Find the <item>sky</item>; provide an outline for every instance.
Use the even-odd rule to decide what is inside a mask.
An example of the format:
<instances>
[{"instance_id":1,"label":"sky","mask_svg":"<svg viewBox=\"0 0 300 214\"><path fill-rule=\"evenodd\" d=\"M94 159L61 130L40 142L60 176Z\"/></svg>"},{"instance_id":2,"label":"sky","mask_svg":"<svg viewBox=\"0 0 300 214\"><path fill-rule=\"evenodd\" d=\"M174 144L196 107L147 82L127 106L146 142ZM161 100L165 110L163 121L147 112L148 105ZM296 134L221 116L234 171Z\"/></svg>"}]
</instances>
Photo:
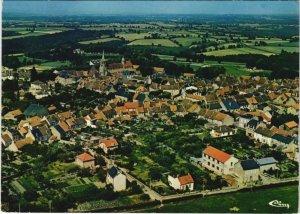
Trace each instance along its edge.
<instances>
[{"instance_id":1,"label":"sky","mask_svg":"<svg viewBox=\"0 0 300 214\"><path fill-rule=\"evenodd\" d=\"M3 5L3 13L7 14L38 15L54 16L71 15L136 15L165 14L243 14L268 15L287 14L294 15L299 13L299 6L297 1L12 1L4 0Z\"/></svg>"}]
</instances>

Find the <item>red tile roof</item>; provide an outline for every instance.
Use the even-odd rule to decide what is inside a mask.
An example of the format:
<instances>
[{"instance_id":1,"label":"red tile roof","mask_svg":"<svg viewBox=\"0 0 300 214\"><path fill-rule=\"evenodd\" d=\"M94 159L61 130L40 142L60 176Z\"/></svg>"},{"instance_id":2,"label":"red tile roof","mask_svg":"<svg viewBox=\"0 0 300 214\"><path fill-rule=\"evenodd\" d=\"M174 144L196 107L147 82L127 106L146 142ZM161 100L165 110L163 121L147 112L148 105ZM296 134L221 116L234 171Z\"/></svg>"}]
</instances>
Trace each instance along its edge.
<instances>
[{"instance_id":1,"label":"red tile roof","mask_svg":"<svg viewBox=\"0 0 300 214\"><path fill-rule=\"evenodd\" d=\"M209 146L202 152L205 154L223 163L227 161L227 160L232 156L222 151L211 146Z\"/></svg>"},{"instance_id":2,"label":"red tile roof","mask_svg":"<svg viewBox=\"0 0 300 214\"><path fill-rule=\"evenodd\" d=\"M127 102L124 104L125 108L130 109L137 109L139 107L139 103L137 102Z\"/></svg>"},{"instance_id":3,"label":"red tile roof","mask_svg":"<svg viewBox=\"0 0 300 214\"><path fill-rule=\"evenodd\" d=\"M191 175L189 174L184 176L178 177L178 178L180 185L185 185L190 183L194 183L194 181Z\"/></svg>"},{"instance_id":4,"label":"red tile roof","mask_svg":"<svg viewBox=\"0 0 300 214\"><path fill-rule=\"evenodd\" d=\"M291 121L284 124L289 128L293 128L298 126L298 125L295 121Z\"/></svg>"},{"instance_id":5,"label":"red tile roof","mask_svg":"<svg viewBox=\"0 0 300 214\"><path fill-rule=\"evenodd\" d=\"M15 142L15 146L19 149L20 149L26 145L34 143L33 142L33 141L30 137L26 137L28 138L21 139Z\"/></svg>"},{"instance_id":6,"label":"red tile roof","mask_svg":"<svg viewBox=\"0 0 300 214\"><path fill-rule=\"evenodd\" d=\"M59 125L64 131L65 132L69 131L70 130L68 125L66 125L68 124L63 121L61 121L60 120Z\"/></svg>"},{"instance_id":7,"label":"red tile roof","mask_svg":"<svg viewBox=\"0 0 300 214\"><path fill-rule=\"evenodd\" d=\"M95 158L89 154L88 153L84 153L82 154L77 156L77 158L84 162L89 161L95 160Z\"/></svg>"},{"instance_id":8,"label":"red tile roof","mask_svg":"<svg viewBox=\"0 0 300 214\"><path fill-rule=\"evenodd\" d=\"M110 138L112 139L105 139L100 143L106 144L104 145L108 148L118 146L118 142L117 141L115 138Z\"/></svg>"}]
</instances>

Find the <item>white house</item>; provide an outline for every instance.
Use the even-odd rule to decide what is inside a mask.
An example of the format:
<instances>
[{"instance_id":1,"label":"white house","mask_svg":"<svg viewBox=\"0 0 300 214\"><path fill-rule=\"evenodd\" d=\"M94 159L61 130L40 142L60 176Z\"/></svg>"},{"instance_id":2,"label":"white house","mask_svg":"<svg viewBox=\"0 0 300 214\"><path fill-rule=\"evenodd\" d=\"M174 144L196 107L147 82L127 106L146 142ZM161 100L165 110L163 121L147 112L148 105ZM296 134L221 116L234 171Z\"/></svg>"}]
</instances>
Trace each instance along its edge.
<instances>
[{"instance_id":1,"label":"white house","mask_svg":"<svg viewBox=\"0 0 300 214\"><path fill-rule=\"evenodd\" d=\"M202 153L202 166L216 173L217 174L223 174L227 175L228 174L232 174L234 171L234 166L238 161L239 160L233 157L235 156L226 153L222 151L211 146L208 146Z\"/></svg>"},{"instance_id":2,"label":"white house","mask_svg":"<svg viewBox=\"0 0 300 214\"><path fill-rule=\"evenodd\" d=\"M272 137L274 134L272 131L266 128L260 127L258 127L254 132L254 139L258 142L262 143L263 144L269 144L267 145L272 146L273 142Z\"/></svg>"},{"instance_id":3,"label":"white house","mask_svg":"<svg viewBox=\"0 0 300 214\"><path fill-rule=\"evenodd\" d=\"M122 172L121 170L114 166L107 171L106 183L108 184L112 184L113 186L113 190L116 191L122 191L126 189L126 177Z\"/></svg>"},{"instance_id":4,"label":"white house","mask_svg":"<svg viewBox=\"0 0 300 214\"><path fill-rule=\"evenodd\" d=\"M40 99L44 97L47 97L49 95L48 91L48 87L45 83L38 80L33 82L32 81L29 91L30 93L35 96L36 99Z\"/></svg>"},{"instance_id":5,"label":"white house","mask_svg":"<svg viewBox=\"0 0 300 214\"><path fill-rule=\"evenodd\" d=\"M75 163L81 167L86 168L94 168L95 166L95 158L89 154L88 153L84 153L82 154L77 156L75 162Z\"/></svg>"},{"instance_id":6,"label":"white house","mask_svg":"<svg viewBox=\"0 0 300 214\"><path fill-rule=\"evenodd\" d=\"M55 83L58 83L65 86L67 85L71 85L76 82L75 81L73 78L67 77L66 78L59 76L58 75L55 79Z\"/></svg>"},{"instance_id":7,"label":"white house","mask_svg":"<svg viewBox=\"0 0 300 214\"><path fill-rule=\"evenodd\" d=\"M242 128L246 128L248 123L253 117L253 116L245 114L246 115L243 115L239 116L238 121L238 127Z\"/></svg>"},{"instance_id":8,"label":"white house","mask_svg":"<svg viewBox=\"0 0 300 214\"><path fill-rule=\"evenodd\" d=\"M239 162L235 165L235 172L237 176L241 179L243 183L253 182L258 180L259 178L260 168L256 161L254 160L250 160L250 159L248 160L243 160Z\"/></svg>"},{"instance_id":9,"label":"white house","mask_svg":"<svg viewBox=\"0 0 300 214\"><path fill-rule=\"evenodd\" d=\"M168 175L168 181L170 186L177 190L188 190L193 191L194 189L194 181L191 175L189 173L188 175L177 177L173 177L170 175Z\"/></svg>"},{"instance_id":10,"label":"white house","mask_svg":"<svg viewBox=\"0 0 300 214\"><path fill-rule=\"evenodd\" d=\"M277 168L276 164L279 162L272 157L267 157L265 158L257 159L256 161L259 166L261 172L262 172L266 171L270 169L277 169Z\"/></svg>"},{"instance_id":11,"label":"white house","mask_svg":"<svg viewBox=\"0 0 300 214\"><path fill-rule=\"evenodd\" d=\"M227 126L221 126L213 128L211 132L210 131L211 136L215 138L220 137L224 137L231 136L235 134L235 130Z\"/></svg>"}]
</instances>

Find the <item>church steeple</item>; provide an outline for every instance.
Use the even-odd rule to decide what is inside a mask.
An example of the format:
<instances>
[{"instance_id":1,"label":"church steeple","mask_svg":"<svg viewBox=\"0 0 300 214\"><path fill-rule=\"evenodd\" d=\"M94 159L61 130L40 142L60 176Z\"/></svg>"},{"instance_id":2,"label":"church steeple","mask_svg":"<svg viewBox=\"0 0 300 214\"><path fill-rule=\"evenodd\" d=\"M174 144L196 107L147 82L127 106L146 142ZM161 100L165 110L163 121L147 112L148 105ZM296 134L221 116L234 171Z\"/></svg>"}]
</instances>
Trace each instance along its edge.
<instances>
[{"instance_id":1,"label":"church steeple","mask_svg":"<svg viewBox=\"0 0 300 214\"><path fill-rule=\"evenodd\" d=\"M104 52L104 51L103 49L102 58L100 59L99 74L102 76L106 76L107 74L106 62Z\"/></svg>"},{"instance_id":2,"label":"church steeple","mask_svg":"<svg viewBox=\"0 0 300 214\"><path fill-rule=\"evenodd\" d=\"M102 55L102 60L105 60L104 51L104 49Z\"/></svg>"}]
</instances>

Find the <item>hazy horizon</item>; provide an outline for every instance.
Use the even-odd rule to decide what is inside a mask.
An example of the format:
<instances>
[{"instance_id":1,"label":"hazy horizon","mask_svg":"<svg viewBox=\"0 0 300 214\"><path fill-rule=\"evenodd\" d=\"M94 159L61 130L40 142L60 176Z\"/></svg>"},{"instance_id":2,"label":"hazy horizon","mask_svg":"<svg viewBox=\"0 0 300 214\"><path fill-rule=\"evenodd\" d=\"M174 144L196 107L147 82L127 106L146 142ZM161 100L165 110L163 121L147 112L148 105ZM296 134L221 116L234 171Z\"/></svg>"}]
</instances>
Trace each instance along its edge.
<instances>
[{"instance_id":1,"label":"hazy horizon","mask_svg":"<svg viewBox=\"0 0 300 214\"><path fill-rule=\"evenodd\" d=\"M273 1L275 2L257 1L206 1L33 1L3 1L3 13L7 15L47 16L60 16L89 15L93 16L102 15L152 15L158 14L162 15L181 14L202 14L219 15L234 14L239 15L243 14L248 15L299 15L298 1Z\"/></svg>"}]
</instances>

